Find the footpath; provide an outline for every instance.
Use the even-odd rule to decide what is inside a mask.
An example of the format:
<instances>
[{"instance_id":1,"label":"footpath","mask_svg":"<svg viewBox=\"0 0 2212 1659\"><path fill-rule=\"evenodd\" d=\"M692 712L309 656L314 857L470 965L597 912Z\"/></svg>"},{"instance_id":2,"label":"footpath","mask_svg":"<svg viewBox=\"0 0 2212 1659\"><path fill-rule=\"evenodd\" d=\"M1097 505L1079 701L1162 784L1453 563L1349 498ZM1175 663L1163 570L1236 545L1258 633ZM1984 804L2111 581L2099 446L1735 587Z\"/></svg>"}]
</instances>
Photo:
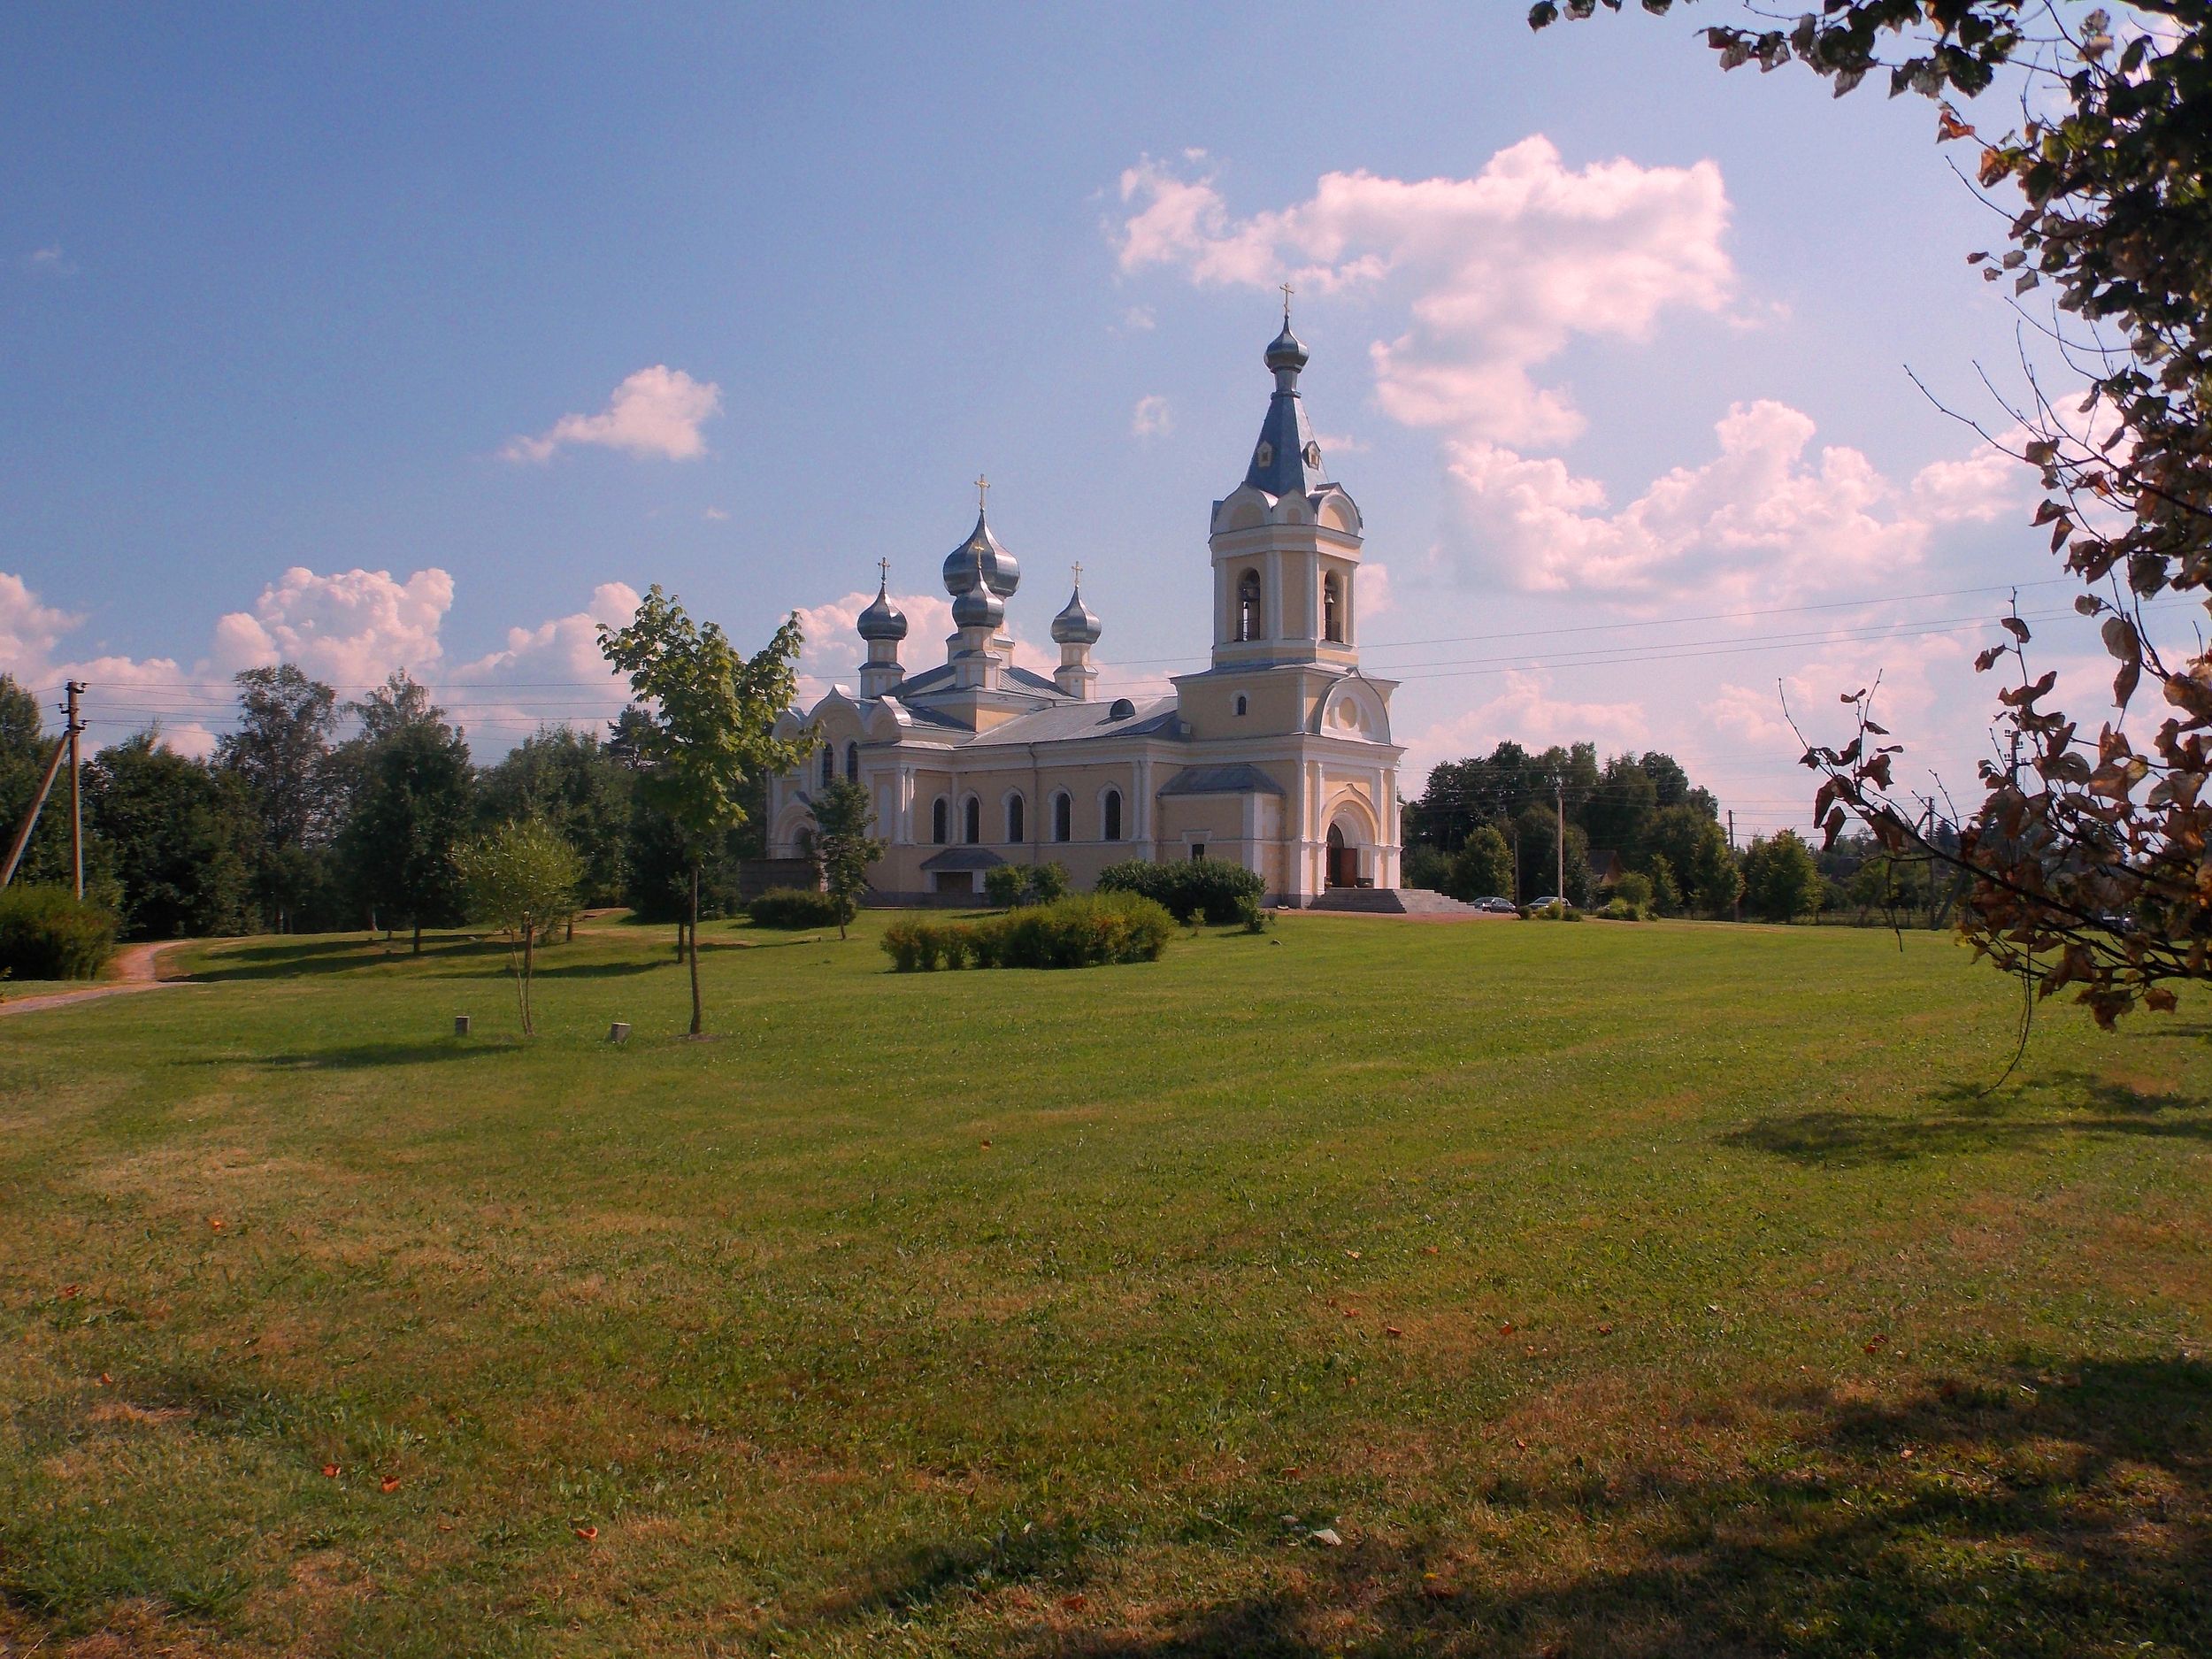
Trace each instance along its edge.
<instances>
[{"instance_id":1,"label":"footpath","mask_svg":"<svg viewBox=\"0 0 2212 1659\"><path fill-rule=\"evenodd\" d=\"M157 972L159 954L195 941L168 941L127 946L116 956L111 978L81 988L0 1001L0 1018L16 1015L101 998L153 990L186 981L161 979ZM5 982L0 980L0 996L5 996Z\"/></svg>"}]
</instances>

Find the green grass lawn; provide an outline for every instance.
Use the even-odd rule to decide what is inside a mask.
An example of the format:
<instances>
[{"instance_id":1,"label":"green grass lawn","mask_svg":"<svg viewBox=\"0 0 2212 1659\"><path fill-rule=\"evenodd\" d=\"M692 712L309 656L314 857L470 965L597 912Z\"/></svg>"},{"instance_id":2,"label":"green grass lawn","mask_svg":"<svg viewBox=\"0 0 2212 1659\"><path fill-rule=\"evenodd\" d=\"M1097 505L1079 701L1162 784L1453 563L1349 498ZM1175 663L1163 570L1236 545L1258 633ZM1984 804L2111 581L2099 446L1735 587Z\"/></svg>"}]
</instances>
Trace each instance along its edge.
<instances>
[{"instance_id":1,"label":"green grass lawn","mask_svg":"<svg viewBox=\"0 0 2212 1659\"><path fill-rule=\"evenodd\" d=\"M1414 924L1317 918L1180 941L1160 964L1079 972L890 975L868 917L849 941L708 927L708 1044L680 1041L688 998L665 931L610 926L543 953L537 1041L519 1041L502 952L442 938L419 961L352 940L247 941L198 954L200 983L0 1024L0 1651L426 1655L979 1654L2169 1655L2212 1652L2212 1103L2206 999L2107 1037L2068 1010L2045 1010L2023 1072L1986 1097L2010 1050L2017 995L1943 938L1841 930Z\"/></svg>"}]
</instances>

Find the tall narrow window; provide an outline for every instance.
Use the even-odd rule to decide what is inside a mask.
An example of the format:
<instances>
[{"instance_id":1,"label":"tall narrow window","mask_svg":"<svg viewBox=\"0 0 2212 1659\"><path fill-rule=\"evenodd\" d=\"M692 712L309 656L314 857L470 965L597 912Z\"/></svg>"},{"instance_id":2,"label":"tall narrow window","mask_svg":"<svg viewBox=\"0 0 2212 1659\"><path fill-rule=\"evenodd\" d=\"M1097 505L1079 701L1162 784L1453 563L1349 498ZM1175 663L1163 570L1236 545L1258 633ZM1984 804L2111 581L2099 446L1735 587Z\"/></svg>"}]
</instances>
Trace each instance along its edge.
<instances>
[{"instance_id":1,"label":"tall narrow window","mask_svg":"<svg viewBox=\"0 0 2212 1659\"><path fill-rule=\"evenodd\" d=\"M1256 641L1262 637L1261 607L1261 580L1256 570L1247 569L1238 579L1236 640L1240 642Z\"/></svg>"},{"instance_id":2,"label":"tall narrow window","mask_svg":"<svg viewBox=\"0 0 2212 1659\"><path fill-rule=\"evenodd\" d=\"M1327 642L1344 643L1342 594L1341 578L1334 572L1325 575L1323 594L1324 638Z\"/></svg>"},{"instance_id":3,"label":"tall narrow window","mask_svg":"<svg viewBox=\"0 0 2212 1659\"><path fill-rule=\"evenodd\" d=\"M845 777L849 781L858 782L859 757L856 742L849 742L845 749L844 766Z\"/></svg>"},{"instance_id":4,"label":"tall narrow window","mask_svg":"<svg viewBox=\"0 0 2212 1659\"><path fill-rule=\"evenodd\" d=\"M972 796L964 803L964 840L967 844L977 844L980 842L980 820L979 800Z\"/></svg>"},{"instance_id":5,"label":"tall narrow window","mask_svg":"<svg viewBox=\"0 0 2212 1659\"><path fill-rule=\"evenodd\" d=\"M834 752L832 747L825 745L821 754L819 770L819 784L826 788L834 780Z\"/></svg>"},{"instance_id":6,"label":"tall narrow window","mask_svg":"<svg viewBox=\"0 0 2212 1659\"><path fill-rule=\"evenodd\" d=\"M1123 833L1123 806L1122 796L1118 789L1109 789L1103 799L1102 812L1102 839L1108 841L1120 841Z\"/></svg>"},{"instance_id":7,"label":"tall narrow window","mask_svg":"<svg viewBox=\"0 0 2212 1659\"><path fill-rule=\"evenodd\" d=\"M1068 794L1062 792L1056 795L1053 801L1053 840L1056 842L1068 842L1071 838L1071 800Z\"/></svg>"},{"instance_id":8,"label":"tall narrow window","mask_svg":"<svg viewBox=\"0 0 2212 1659\"><path fill-rule=\"evenodd\" d=\"M1239 717L1245 716L1248 712L1248 705L1246 695L1239 694L1234 700L1234 714Z\"/></svg>"},{"instance_id":9,"label":"tall narrow window","mask_svg":"<svg viewBox=\"0 0 2212 1659\"><path fill-rule=\"evenodd\" d=\"M1010 797L1006 803L1006 841L1019 844L1025 840L1025 816L1024 797L1018 794Z\"/></svg>"},{"instance_id":10,"label":"tall narrow window","mask_svg":"<svg viewBox=\"0 0 2212 1659\"><path fill-rule=\"evenodd\" d=\"M933 809L933 841L938 845L947 844L949 839L949 803L941 795L935 800Z\"/></svg>"}]
</instances>

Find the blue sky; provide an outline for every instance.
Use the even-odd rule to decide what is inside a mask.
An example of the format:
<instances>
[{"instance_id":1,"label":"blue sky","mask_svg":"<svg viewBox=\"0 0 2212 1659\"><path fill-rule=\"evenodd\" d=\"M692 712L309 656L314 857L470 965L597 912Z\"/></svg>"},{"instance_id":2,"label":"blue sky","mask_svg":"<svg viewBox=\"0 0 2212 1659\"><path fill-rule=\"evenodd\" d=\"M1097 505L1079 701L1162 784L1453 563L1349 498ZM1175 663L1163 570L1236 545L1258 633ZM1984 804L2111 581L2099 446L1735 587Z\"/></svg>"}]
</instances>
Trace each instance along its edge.
<instances>
[{"instance_id":1,"label":"blue sky","mask_svg":"<svg viewBox=\"0 0 2212 1659\"><path fill-rule=\"evenodd\" d=\"M1882 670L1916 753L1964 773L1992 689L1964 671L2002 583L2051 578L2020 480L1915 393L1902 369L2001 426L1973 368L2012 361L2016 319L1962 262L2002 227L1946 170L1924 104L1828 96L1806 75L1719 74L1685 19L1624 16L1531 35L1517 0L1425 7L810 8L803 15L713 7L9 9L0 36L0 664L42 686L81 671L107 740L158 716L181 748L220 729L225 674L277 651L349 687L403 665L435 687L488 755L543 718L596 718L615 700L593 667L589 624L654 580L751 641L796 607L818 627L810 673L850 678L841 621L887 557L895 593L927 597L988 472L995 525L1025 564L1012 626L1039 641L1080 559L1108 681L1135 690L1205 652L1207 503L1235 483L1264 406L1278 280L1294 281L1310 411L1335 472L1361 503L1389 603L1363 625L1370 672L1405 675L1394 717L1414 766L1510 737L1673 749L1759 827L1802 817L1776 680L1819 702ZM942 643L918 611L909 666L941 660Z\"/></svg>"}]
</instances>

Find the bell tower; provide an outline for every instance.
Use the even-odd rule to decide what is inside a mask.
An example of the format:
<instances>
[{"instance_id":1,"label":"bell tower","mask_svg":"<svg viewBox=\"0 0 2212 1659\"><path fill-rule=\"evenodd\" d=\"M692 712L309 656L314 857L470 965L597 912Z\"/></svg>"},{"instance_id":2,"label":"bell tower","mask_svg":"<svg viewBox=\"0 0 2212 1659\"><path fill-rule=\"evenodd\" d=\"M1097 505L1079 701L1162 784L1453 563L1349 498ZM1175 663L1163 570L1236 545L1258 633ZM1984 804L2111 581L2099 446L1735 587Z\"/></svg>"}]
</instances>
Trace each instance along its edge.
<instances>
[{"instance_id":1,"label":"bell tower","mask_svg":"<svg viewBox=\"0 0 2212 1659\"><path fill-rule=\"evenodd\" d=\"M1210 541L1214 578L1215 620L1212 662L1216 670L1311 664L1342 671L1356 670L1357 577L1362 543L1362 518L1348 493L1327 478L1321 450L1310 427L1297 384L1309 356L1290 326L1287 286L1282 329L1264 352L1275 387L1242 483L1214 505Z\"/></svg>"}]
</instances>

